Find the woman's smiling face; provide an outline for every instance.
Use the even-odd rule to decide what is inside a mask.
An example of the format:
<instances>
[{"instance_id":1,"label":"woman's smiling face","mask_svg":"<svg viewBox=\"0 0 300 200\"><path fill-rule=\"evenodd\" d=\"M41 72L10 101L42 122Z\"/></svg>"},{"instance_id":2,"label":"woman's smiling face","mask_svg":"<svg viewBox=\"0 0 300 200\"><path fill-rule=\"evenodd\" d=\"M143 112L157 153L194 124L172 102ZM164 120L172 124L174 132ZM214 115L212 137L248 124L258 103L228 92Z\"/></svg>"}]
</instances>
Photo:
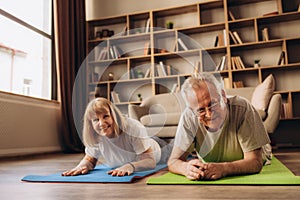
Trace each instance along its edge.
<instances>
[{"instance_id":1,"label":"woman's smiling face","mask_svg":"<svg viewBox=\"0 0 300 200\"><path fill-rule=\"evenodd\" d=\"M97 134L111 138L115 137L114 128L114 121L109 110L110 109L102 108L100 112L94 113L91 116L91 120L93 127Z\"/></svg>"}]
</instances>

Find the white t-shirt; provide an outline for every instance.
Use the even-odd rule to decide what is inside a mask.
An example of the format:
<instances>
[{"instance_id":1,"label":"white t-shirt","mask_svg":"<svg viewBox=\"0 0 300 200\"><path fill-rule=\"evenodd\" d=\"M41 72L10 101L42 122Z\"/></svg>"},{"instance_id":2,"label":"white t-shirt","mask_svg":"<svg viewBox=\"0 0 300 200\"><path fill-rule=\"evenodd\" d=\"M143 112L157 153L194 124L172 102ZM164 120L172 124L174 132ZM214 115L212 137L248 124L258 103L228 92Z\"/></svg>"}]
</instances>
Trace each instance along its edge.
<instances>
[{"instance_id":1,"label":"white t-shirt","mask_svg":"<svg viewBox=\"0 0 300 200\"><path fill-rule=\"evenodd\" d=\"M222 127L217 133L208 132L207 130L199 121L190 108L186 108L180 120L177 131L174 145L178 147L182 150L191 152L192 148L196 146L196 148L205 161L210 162L227 162L242 159L245 152L251 151L262 147L262 156L264 161L270 160L272 152L268 151L270 140L260 117L252 105L248 101L240 97L236 96L228 99L227 108L228 110L226 118Z\"/></svg>"},{"instance_id":2,"label":"white t-shirt","mask_svg":"<svg viewBox=\"0 0 300 200\"><path fill-rule=\"evenodd\" d=\"M127 125L128 125L126 133L125 132L121 133L118 137L114 138L110 138L103 136L99 136L98 141L100 142L93 147L86 147L84 152L88 155L97 159L101 158L105 160L105 164L111 167L118 167L123 165L129 162L137 161L137 156L141 154L147 150L151 147L153 151L156 162L157 164L160 160L161 154L161 150L158 143L154 140L148 136L145 127L141 123L136 120L127 117Z\"/></svg>"}]
</instances>

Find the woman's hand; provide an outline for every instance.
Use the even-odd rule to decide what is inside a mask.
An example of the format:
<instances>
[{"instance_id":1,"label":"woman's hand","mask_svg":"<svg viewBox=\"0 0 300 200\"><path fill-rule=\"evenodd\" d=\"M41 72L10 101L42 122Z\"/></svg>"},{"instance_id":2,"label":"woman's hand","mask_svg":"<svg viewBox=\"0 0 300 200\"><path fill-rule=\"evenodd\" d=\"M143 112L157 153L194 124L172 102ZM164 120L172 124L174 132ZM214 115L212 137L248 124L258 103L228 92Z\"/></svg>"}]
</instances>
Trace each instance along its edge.
<instances>
[{"instance_id":1,"label":"woman's hand","mask_svg":"<svg viewBox=\"0 0 300 200\"><path fill-rule=\"evenodd\" d=\"M131 175L134 171L134 167L132 166L133 165L128 163L118 168L108 171L107 173L113 176L122 176Z\"/></svg>"},{"instance_id":2,"label":"woman's hand","mask_svg":"<svg viewBox=\"0 0 300 200\"><path fill-rule=\"evenodd\" d=\"M83 174L87 174L89 171L88 167L86 166L81 166L83 167L77 166L79 167L76 167L70 170L68 170L62 173L62 176L74 176Z\"/></svg>"},{"instance_id":3,"label":"woman's hand","mask_svg":"<svg viewBox=\"0 0 300 200\"><path fill-rule=\"evenodd\" d=\"M66 171L61 174L63 176L74 176L83 174L87 174L90 170L94 169L95 166L97 162L97 159L89 156L87 155L85 155L85 156L78 165L74 168Z\"/></svg>"}]
</instances>

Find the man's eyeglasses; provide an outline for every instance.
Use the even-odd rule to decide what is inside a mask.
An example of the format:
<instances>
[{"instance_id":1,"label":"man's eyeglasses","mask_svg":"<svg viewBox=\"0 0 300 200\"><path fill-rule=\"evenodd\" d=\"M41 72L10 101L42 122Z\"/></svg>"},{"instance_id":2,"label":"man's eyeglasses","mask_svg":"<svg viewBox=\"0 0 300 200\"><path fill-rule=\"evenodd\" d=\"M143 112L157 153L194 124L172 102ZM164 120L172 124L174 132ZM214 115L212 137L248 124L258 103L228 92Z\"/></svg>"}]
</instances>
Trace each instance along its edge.
<instances>
[{"instance_id":1,"label":"man's eyeglasses","mask_svg":"<svg viewBox=\"0 0 300 200\"><path fill-rule=\"evenodd\" d=\"M205 116L207 112L208 111L212 112L213 111L217 108L220 103L221 102L218 102L214 103L210 106L204 108L200 108L193 112L198 116L201 117L201 118Z\"/></svg>"}]
</instances>

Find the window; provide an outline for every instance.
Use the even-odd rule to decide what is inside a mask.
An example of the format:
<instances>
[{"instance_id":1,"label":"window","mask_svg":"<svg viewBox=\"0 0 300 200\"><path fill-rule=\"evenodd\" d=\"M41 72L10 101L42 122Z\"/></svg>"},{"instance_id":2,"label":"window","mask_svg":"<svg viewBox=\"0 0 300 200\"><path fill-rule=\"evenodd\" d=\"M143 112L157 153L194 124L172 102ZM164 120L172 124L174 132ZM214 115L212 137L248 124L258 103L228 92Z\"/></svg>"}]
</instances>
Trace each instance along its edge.
<instances>
[{"instance_id":1,"label":"window","mask_svg":"<svg viewBox=\"0 0 300 200\"><path fill-rule=\"evenodd\" d=\"M28 0L24 1L16 0L0 0L0 28L1 26L0 36L0 90L44 99L51 99L52 85L52 55L52 46L53 42L52 31L52 0Z\"/></svg>"}]
</instances>

